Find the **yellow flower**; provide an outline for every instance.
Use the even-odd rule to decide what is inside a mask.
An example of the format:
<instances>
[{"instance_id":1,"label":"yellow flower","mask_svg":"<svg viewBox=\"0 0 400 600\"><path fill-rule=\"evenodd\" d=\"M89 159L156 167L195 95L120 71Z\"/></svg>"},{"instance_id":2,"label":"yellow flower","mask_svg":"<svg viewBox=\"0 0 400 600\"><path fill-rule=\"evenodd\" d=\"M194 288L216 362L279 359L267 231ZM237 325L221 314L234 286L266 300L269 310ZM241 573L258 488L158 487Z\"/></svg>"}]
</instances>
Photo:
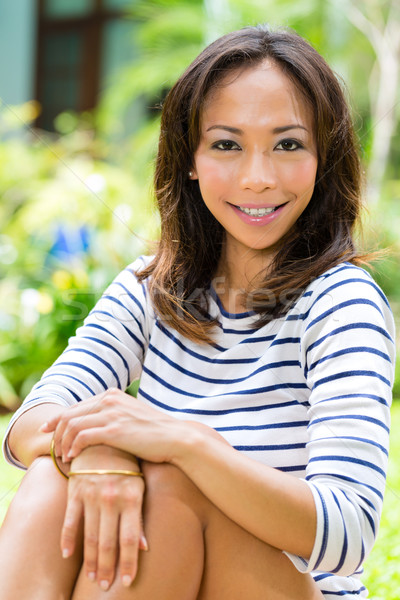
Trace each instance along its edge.
<instances>
[{"instance_id":1,"label":"yellow flower","mask_svg":"<svg viewBox=\"0 0 400 600\"><path fill-rule=\"evenodd\" d=\"M52 311L54 307L54 303L52 298L48 293L44 292L40 292L37 303L36 307L39 313L43 314L47 314L51 312Z\"/></svg>"},{"instance_id":2,"label":"yellow flower","mask_svg":"<svg viewBox=\"0 0 400 600\"><path fill-rule=\"evenodd\" d=\"M71 288L73 279L70 273L64 270L56 270L52 276L52 282L58 289L62 290L66 290Z\"/></svg>"}]
</instances>

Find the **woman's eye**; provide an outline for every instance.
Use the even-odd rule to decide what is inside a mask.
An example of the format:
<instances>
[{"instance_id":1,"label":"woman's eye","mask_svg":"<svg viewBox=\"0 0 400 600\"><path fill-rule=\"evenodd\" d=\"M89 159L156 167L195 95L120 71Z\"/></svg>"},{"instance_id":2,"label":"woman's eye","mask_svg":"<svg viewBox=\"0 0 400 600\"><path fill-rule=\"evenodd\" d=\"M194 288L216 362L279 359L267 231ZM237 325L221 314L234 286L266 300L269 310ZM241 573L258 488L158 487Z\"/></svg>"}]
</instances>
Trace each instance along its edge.
<instances>
[{"instance_id":1,"label":"woman's eye","mask_svg":"<svg viewBox=\"0 0 400 600\"><path fill-rule=\"evenodd\" d=\"M221 140L213 144L213 148L224 151L234 150L238 150L240 149L237 143L234 142L230 140Z\"/></svg>"},{"instance_id":2,"label":"woman's eye","mask_svg":"<svg viewBox=\"0 0 400 600\"><path fill-rule=\"evenodd\" d=\"M277 146L277 148L282 150L289 151L294 151L300 148L302 148L302 145L297 141L292 139L288 139L280 142Z\"/></svg>"}]
</instances>

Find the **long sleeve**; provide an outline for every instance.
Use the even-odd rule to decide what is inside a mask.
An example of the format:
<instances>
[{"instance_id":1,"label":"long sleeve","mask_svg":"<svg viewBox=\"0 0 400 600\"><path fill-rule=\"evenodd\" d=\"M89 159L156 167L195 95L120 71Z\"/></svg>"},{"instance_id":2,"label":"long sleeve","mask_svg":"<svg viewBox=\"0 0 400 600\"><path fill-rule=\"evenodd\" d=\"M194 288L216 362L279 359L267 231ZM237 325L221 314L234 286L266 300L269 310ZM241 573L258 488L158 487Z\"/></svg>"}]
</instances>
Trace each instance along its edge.
<instances>
[{"instance_id":1,"label":"long sleeve","mask_svg":"<svg viewBox=\"0 0 400 600\"><path fill-rule=\"evenodd\" d=\"M309 422L308 464L305 478L312 490L317 508L317 531L314 549L309 560L289 556L301 571L317 570L348 576L355 572L371 549L377 533L382 507L388 455L391 391L393 380L394 351L394 328L392 315L386 299L379 288L365 272L345 264L325 280L322 291L317 289L305 319L302 340L302 366L310 393L308 414Z\"/></svg>"},{"instance_id":2,"label":"long sleeve","mask_svg":"<svg viewBox=\"0 0 400 600\"><path fill-rule=\"evenodd\" d=\"M148 345L151 314L145 285L139 284L134 274L134 270L139 270L150 258L141 257L122 271L107 289L76 333L69 341L63 353L43 375L41 379L33 388L11 420L3 442L4 455L9 462L18 466L23 467L12 455L8 446L8 434L13 424L19 416L37 404L52 403L68 406L113 387L125 389L135 380L140 377L144 355Z\"/></svg>"}]
</instances>

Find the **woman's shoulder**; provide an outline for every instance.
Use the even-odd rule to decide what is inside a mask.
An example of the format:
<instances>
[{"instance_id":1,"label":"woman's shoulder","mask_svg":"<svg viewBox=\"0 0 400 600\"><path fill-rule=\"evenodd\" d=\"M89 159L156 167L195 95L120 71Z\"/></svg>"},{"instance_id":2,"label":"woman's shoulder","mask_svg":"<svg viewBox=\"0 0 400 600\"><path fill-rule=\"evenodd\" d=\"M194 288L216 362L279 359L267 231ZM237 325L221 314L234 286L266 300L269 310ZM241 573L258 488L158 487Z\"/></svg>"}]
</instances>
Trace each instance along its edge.
<instances>
[{"instance_id":1,"label":"woman's shoulder","mask_svg":"<svg viewBox=\"0 0 400 600\"><path fill-rule=\"evenodd\" d=\"M126 271L134 274L138 273L147 267L154 259L154 255L140 255L132 262L126 266L122 272Z\"/></svg>"},{"instance_id":2,"label":"woman's shoulder","mask_svg":"<svg viewBox=\"0 0 400 600\"><path fill-rule=\"evenodd\" d=\"M305 296L309 296L315 301L317 298L328 295L332 298L339 299L341 298L349 300L359 298L370 299L384 305L390 310L389 302L384 293L368 271L361 267L348 262L343 262L330 268L312 281L305 291Z\"/></svg>"},{"instance_id":3,"label":"woman's shoulder","mask_svg":"<svg viewBox=\"0 0 400 600\"><path fill-rule=\"evenodd\" d=\"M303 295L303 311L302 315L305 331L317 328L327 329L328 325L334 328L340 328L344 331L367 324L369 328L379 329L383 335L389 335L393 341L395 331L393 315L388 300L380 287L366 270L356 265L344 262L329 269L322 274L309 284Z\"/></svg>"},{"instance_id":4,"label":"woman's shoulder","mask_svg":"<svg viewBox=\"0 0 400 600\"><path fill-rule=\"evenodd\" d=\"M117 285L121 286L122 285L126 287L132 291L135 287L143 285L138 282L137 275L150 264L154 257L150 255L140 255L133 261L122 269L117 275L111 283L109 287L106 292Z\"/></svg>"},{"instance_id":5,"label":"woman's shoulder","mask_svg":"<svg viewBox=\"0 0 400 600\"><path fill-rule=\"evenodd\" d=\"M125 310L132 314L145 316L149 314L153 317L152 307L148 291L148 284L147 279L140 281L138 275L142 269L146 268L154 257L144 255L137 258L129 264L115 277L104 291L98 303L95 308L105 310L105 304L113 307L113 315L115 312L115 307L119 307L118 310Z\"/></svg>"}]
</instances>

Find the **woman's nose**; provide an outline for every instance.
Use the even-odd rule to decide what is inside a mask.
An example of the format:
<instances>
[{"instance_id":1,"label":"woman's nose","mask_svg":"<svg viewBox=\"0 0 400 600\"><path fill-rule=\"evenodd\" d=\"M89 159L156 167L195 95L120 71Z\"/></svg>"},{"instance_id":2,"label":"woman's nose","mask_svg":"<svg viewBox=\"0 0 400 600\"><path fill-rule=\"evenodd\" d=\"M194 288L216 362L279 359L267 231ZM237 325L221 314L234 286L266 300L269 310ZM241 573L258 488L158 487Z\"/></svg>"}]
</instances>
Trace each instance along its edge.
<instances>
[{"instance_id":1,"label":"woman's nose","mask_svg":"<svg viewBox=\"0 0 400 600\"><path fill-rule=\"evenodd\" d=\"M253 153L245 158L242 163L240 169L240 185L243 190L248 189L253 191L259 193L267 189L275 189L277 185L277 177L271 157L267 156L260 152L261 153Z\"/></svg>"}]
</instances>

